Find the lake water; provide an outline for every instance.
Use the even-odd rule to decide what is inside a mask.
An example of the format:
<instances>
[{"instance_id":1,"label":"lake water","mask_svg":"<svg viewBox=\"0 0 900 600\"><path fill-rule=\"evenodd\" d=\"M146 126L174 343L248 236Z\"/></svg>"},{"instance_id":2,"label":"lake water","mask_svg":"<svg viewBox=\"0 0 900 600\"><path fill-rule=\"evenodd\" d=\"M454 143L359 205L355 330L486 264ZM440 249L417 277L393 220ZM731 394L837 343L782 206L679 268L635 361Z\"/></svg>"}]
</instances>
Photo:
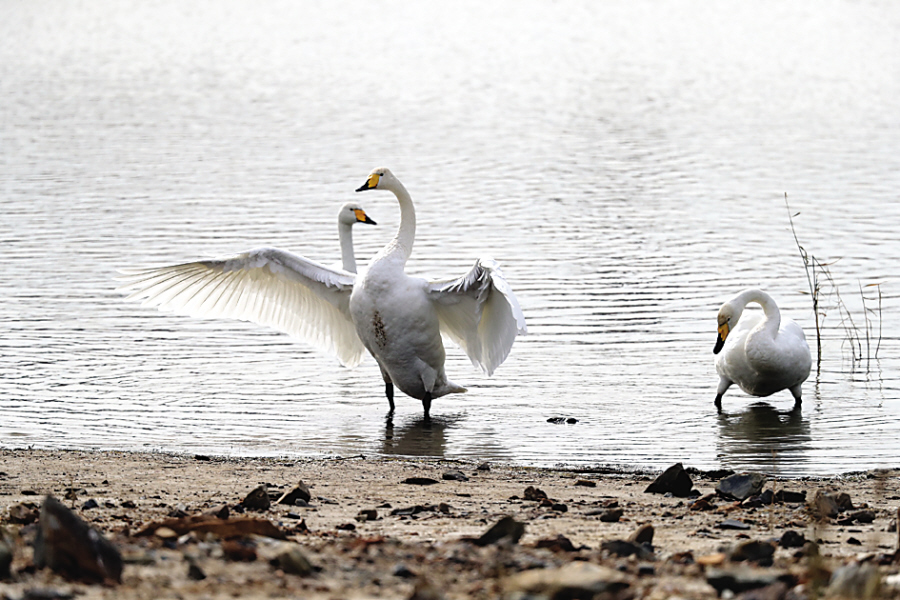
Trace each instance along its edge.
<instances>
[{"instance_id":1,"label":"lake water","mask_svg":"<svg viewBox=\"0 0 900 600\"><path fill-rule=\"evenodd\" d=\"M440 5L407 1L370 2L130 1L64 2L4 1L0 45L0 447L108 448L244 455L403 455L491 460L534 465L664 467L676 461L699 467L758 468L779 475L826 474L900 464L900 279L900 4L884 1L706 2L699 0L457 2ZM437 278L461 275L481 255L498 259L524 310L529 329L491 379L480 374L456 347L448 349L447 372L470 393L436 399L430 424L422 422L422 403L400 395L392 423L373 359L352 370L282 334L243 322L191 320L123 302L113 279L119 267L177 262L272 244L329 264L339 260L335 215L343 201L359 200L379 225L354 230L362 265L393 235L400 216L391 193L353 194L373 166L388 165L408 187L419 211L418 239L408 271ZM718 306L743 287L761 286L805 329L815 352L815 322L803 263L791 232L785 192L804 248L828 266L834 283L823 283L824 336L820 367L804 385L804 404L796 412L788 392L759 400L731 388L718 415L713 404L717 381L712 352ZM546 422L558 416L579 419L573 426Z\"/></svg>"}]
</instances>

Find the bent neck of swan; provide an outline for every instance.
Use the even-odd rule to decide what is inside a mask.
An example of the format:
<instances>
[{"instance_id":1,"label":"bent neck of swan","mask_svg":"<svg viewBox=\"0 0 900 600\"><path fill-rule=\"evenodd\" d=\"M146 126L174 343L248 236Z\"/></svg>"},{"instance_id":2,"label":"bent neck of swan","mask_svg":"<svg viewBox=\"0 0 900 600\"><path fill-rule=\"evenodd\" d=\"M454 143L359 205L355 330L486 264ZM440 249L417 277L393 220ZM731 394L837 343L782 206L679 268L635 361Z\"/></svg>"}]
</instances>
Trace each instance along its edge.
<instances>
[{"instance_id":1,"label":"bent neck of swan","mask_svg":"<svg viewBox=\"0 0 900 600\"><path fill-rule=\"evenodd\" d=\"M341 222L339 221L338 225L339 233L339 240L341 249L342 265L343 270L353 273L357 273L357 267L353 245L352 232L352 224Z\"/></svg>"},{"instance_id":2,"label":"bent neck of swan","mask_svg":"<svg viewBox=\"0 0 900 600\"><path fill-rule=\"evenodd\" d=\"M763 309L765 317L761 325L766 330L771 333L772 337L776 335L780 326L780 312L773 298L760 290L753 289L742 292L732 302L735 307L739 319L744 307L749 303L754 302L760 305Z\"/></svg>"}]
</instances>

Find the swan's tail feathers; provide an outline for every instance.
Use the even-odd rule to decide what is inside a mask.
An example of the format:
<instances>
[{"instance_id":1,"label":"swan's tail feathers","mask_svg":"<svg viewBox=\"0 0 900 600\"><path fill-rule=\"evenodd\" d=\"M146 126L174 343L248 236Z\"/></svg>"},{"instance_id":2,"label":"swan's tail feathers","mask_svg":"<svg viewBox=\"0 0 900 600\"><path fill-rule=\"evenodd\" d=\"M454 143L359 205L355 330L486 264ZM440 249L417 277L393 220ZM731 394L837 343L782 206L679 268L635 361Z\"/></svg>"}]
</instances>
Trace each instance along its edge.
<instances>
[{"instance_id":1,"label":"swan's tail feathers","mask_svg":"<svg viewBox=\"0 0 900 600\"><path fill-rule=\"evenodd\" d=\"M429 290L440 320L441 330L464 350L473 364L490 376L507 358L516 336L527 332L524 316L514 293L494 260L481 258L467 274L455 280L438 281L430 283Z\"/></svg>"}]
</instances>

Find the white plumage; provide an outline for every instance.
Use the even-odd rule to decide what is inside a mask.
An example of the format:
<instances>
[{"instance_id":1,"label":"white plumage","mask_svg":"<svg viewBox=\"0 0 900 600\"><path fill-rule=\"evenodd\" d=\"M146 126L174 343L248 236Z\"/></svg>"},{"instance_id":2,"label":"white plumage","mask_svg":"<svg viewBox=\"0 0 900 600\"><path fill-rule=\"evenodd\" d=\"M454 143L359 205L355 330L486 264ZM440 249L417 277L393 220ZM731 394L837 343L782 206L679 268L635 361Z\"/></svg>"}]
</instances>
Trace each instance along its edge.
<instances>
[{"instance_id":1,"label":"white plumage","mask_svg":"<svg viewBox=\"0 0 900 600\"><path fill-rule=\"evenodd\" d=\"M774 300L767 294L757 289L746 289L720 307L718 315L718 336L714 351L718 355L715 364L720 378L715 403L721 409L721 399L727 389L735 382L746 393L756 396L768 396L784 389L790 390L797 404L801 402L801 385L809 376L811 365L811 354L802 329L791 319L783 318ZM763 314L744 314L744 308L751 302L762 305Z\"/></svg>"},{"instance_id":2,"label":"white plumage","mask_svg":"<svg viewBox=\"0 0 900 600\"><path fill-rule=\"evenodd\" d=\"M279 329L337 357L346 367L358 365L367 347L379 363L386 385L386 394L393 411L393 383L407 394L422 400L428 417L431 398L466 389L447 380L443 370L444 356L441 332L459 343L474 364L490 375L506 359L517 334L526 332L523 313L494 260L479 260L467 274L455 280L431 282L406 276L403 270L415 237L415 214L409 194L387 169L378 169L369 176L370 188L389 189L396 194L401 207L401 225L395 238L374 258L365 274L355 275L349 218L343 215L348 206L356 215L356 222L372 222L358 206L345 205L338 217L344 268L333 268L277 248L261 248L230 257L166 266L123 270L121 291L129 292L128 300L143 300L143 304L195 317L240 319Z\"/></svg>"}]
</instances>

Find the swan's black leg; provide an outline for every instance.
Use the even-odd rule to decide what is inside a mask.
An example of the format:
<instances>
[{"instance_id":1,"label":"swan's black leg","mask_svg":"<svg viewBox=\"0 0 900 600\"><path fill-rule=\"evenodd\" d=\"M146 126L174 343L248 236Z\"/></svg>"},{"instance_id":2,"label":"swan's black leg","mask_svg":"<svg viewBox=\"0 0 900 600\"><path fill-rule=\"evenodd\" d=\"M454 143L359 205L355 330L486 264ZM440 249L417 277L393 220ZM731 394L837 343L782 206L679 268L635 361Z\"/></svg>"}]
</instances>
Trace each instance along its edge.
<instances>
[{"instance_id":1,"label":"swan's black leg","mask_svg":"<svg viewBox=\"0 0 900 600\"><path fill-rule=\"evenodd\" d=\"M431 394L427 392L422 400L424 411L424 420L429 421L430 419L431 395Z\"/></svg>"},{"instance_id":2,"label":"swan's black leg","mask_svg":"<svg viewBox=\"0 0 900 600\"><path fill-rule=\"evenodd\" d=\"M721 412L722 408L722 398L723 394L717 394L714 402L716 407L719 412Z\"/></svg>"},{"instance_id":3,"label":"swan's black leg","mask_svg":"<svg viewBox=\"0 0 900 600\"><path fill-rule=\"evenodd\" d=\"M393 414L395 407L393 398L394 394L394 387L392 381L387 381L385 384L385 393L389 403L390 409L388 414Z\"/></svg>"}]
</instances>

